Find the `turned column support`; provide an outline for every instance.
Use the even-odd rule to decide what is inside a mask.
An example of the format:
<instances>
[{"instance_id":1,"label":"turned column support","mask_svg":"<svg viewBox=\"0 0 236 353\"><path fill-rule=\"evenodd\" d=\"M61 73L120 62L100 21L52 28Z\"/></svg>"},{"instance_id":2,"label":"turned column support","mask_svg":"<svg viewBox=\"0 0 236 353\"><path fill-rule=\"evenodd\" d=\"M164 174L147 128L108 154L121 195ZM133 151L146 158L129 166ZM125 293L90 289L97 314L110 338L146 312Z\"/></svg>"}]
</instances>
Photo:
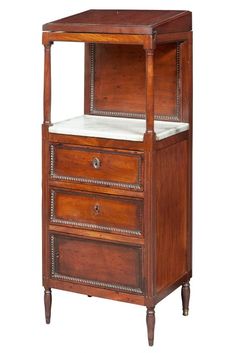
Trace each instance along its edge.
<instances>
[{"instance_id":1,"label":"turned column support","mask_svg":"<svg viewBox=\"0 0 236 353\"><path fill-rule=\"evenodd\" d=\"M149 346L153 346L154 341L154 337L155 319L155 307L149 307L147 308L146 317L147 328L148 340Z\"/></svg>"},{"instance_id":2,"label":"turned column support","mask_svg":"<svg viewBox=\"0 0 236 353\"><path fill-rule=\"evenodd\" d=\"M47 42L45 43L44 44L44 124L49 126L51 123L51 48L52 42Z\"/></svg>"},{"instance_id":3,"label":"turned column support","mask_svg":"<svg viewBox=\"0 0 236 353\"><path fill-rule=\"evenodd\" d=\"M144 47L146 58L146 131L144 135L144 203L144 207L145 227L144 225L145 243L144 257L145 267L145 276L147 279L145 291L146 293L146 306L150 307L154 306L155 289L156 279L155 271L156 233L156 198L155 187L156 183L155 178L156 150L155 146L156 140L156 135L154 131L154 59L155 47L152 41L152 36L150 36L150 42L148 46Z\"/></svg>"},{"instance_id":4,"label":"turned column support","mask_svg":"<svg viewBox=\"0 0 236 353\"><path fill-rule=\"evenodd\" d=\"M156 182L155 178L156 172L155 168L156 162L156 135L154 129L154 47L149 47L145 48L146 60L146 131L144 135L144 195L144 215L145 221L144 232L145 236L144 259L144 266L146 282L145 287L145 303L147 307L146 318L148 338L149 345L152 346L154 339L155 315L154 306L155 308L156 284L156 190Z\"/></svg>"},{"instance_id":5,"label":"turned column support","mask_svg":"<svg viewBox=\"0 0 236 353\"><path fill-rule=\"evenodd\" d=\"M156 206L156 194L155 190L156 186L155 174L156 156L156 135L154 129L154 64L155 44L153 40L153 36L148 36L149 40L144 47L146 62L146 115L146 131L144 135L144 216L145 220L144 231L145 237L144 260L144 268L146 281L145 288L145 303L148 308L153 308L155 304L156 286Z\"/></svg>"},{"instance_id":6,"label":"turned column support","mask_svg":"<svg viewBox=\"0 0 236 353\"><path fill-rule=\"evenodd\" d=\"M153 132L154 130L154 53L155 53L154 49L145 49L146 57L146 132Z\"/></svg>"},{"instance_id":7,"label":"turned column support","mask_svg":"<svg viewBox=\"0 0 236 353\"><path fill-rule=\"evenodd\" d=\"M156 135L154 129L154 64L155 44L151 35L148 45L144 46L146 61L146 131L144 135L144 205L144 216L145 220L144 231L145 240L144 255L144 268L146 281L145 286L145 303L147 307L146 318L148 338L149 345L152 347L154 339L155 315L154 306L155 308L156 284L156 177L155 179L156 172L155 168L156 162Z\"/></svg>"},{"instance_id":8,"label":"turned column support","mask_svg":"<svg viewBox=\"0 0 236 353\"><path fill-rule=\"evenodd\" d=\"M182 285L181 295L182 299L183 314L184 316L188 316L189 312L189 308L190 292L190 284L191 283L187 282Z\"/></svg>"},{"instance_id":9,"label":"turned column support","mask_svg":"<svg viewBox=\"0 0 236 353\"><path fill-rule=\"evenodd\" d=\"M50 288L46 289L45 287L44 296L45 313L45 315L46 323L49 324L50 322L51 317L51 313L52 297L51 290Z\"/></svg>"}]
</instances>

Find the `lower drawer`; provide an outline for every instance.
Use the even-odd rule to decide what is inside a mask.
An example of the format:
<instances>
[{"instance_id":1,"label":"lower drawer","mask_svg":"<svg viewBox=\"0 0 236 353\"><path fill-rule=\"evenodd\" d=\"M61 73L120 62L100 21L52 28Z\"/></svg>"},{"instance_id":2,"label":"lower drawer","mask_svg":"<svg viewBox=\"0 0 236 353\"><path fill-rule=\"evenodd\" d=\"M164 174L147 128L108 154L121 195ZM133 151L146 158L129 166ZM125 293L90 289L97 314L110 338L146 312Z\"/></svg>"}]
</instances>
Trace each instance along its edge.
<instances>
[{"instance_id":1,"label":"lower drawer","mask_svg":"<svg viewBox=\"0 0 236 353\"><path fill-rule=\"evenodd\" d=\"M58 234L50 234L51 254L50 253L51 269L51 278L54 279L72 282L124 292L128 292L136 294L143 294L142 275L142 250L141 246L121 244L117 244L103 241L95 241L56 233Z\"/></svg>"}]
</instances>

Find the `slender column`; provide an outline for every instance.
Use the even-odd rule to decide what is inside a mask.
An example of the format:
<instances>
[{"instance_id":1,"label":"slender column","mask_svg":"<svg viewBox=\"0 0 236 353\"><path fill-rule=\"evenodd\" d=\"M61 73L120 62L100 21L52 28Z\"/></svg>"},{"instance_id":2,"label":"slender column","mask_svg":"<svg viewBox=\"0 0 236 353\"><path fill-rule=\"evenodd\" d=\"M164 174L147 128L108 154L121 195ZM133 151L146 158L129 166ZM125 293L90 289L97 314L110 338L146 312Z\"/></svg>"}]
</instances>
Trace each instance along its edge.
<instances>
[{"instance_id":1,"label":"slender column","mask_svg":"<svg viewBox=\"0 0 236 353\"><path fill-rule=\"evenodd\" d=\"M156 137L154 130L154 78L153 80L154 49L146 49L146 124L146 131L144 135L144 217L145 221L144 226L145 241L144 258L144 262L146 283L145 287L146 297L146 306L151 307L155 305L153 299L155 295L156 282L155 277L155 259L156 245L155 247L156 239L156 192L155 167L156 151L155 147Z\"/></svg>"},{"instance_id":2,"label":"slender column","mask_svg":"<svg viewBox=\"0 0 236 353\"><path fill-rule=\"evenodd\" d=\"M148 340L149 346L153 346L154 338L155 319L155 312L154 307L150 307L152 308L147 308L146 317L147 326Z\"/></svg>"},{"instance_id":3,"label":"slender column","mask_svg":"<svg viewBox=\"0 0 236 353\"><path fill-rule=\"evenodd\" d=\"M51 48L52 42L47 42L49 43L44 44L44 50L45 54L44 59L44 124L49 125L51 124Z\"/></svg>"},{"instance_id":4,"label":"slender column","mask_svg":"<svg viewBox=\"0 0 236 353\"><path fill-rule=\"evenodd\" d=\"M190 284L191 283L187 282L182 285L181 295L182 299L183 313L184 316L188 316L189 310L190 291Z\"/></svg>"},{"instance_id":5,"label":"slender column","mask_svg":"<svg viewBox=\"0 0 236 353\"><path fill-rule=\"evenodd\" d=\"M144 135L144 217L145 221L144 226L145 243L144 250L144 256L145 286L145 302L147 309L146 319L149 345L152 346L154 339L155 313L154 309L155 305L156 285L156 207L156 191L155 169L156 151L155 147L156 139L156 135L154 131L154 49L148 49L145 49L146 55L146 131Z\"/></svg>"},{"instance_id":6,"label":"slender column","mask_svg":"<svg viewBox=\"0 0 236 353\"><path fill-rule=\"evenodd\" d=\"M154 130L154 49L146 49L146 132L153 132Z\"/></svg>"},{"instance_id":7,"label":"slender column","mask_svg":"<svg viewBox=\"0 0 236 353\"><path fill-rule=\"evenodd\" d=\"M50 288L48 289L45 288L44 295L45 314L46 323L48 324L50 323L51 315L51 309L52 299L51 290Z\"/></svg>"},{"instance_id":8,"label":"slender column","mask_svg":"<svg viewBox=\"0 0 236 353\"><path fill-rule=\"evenodd\" d=\"M48 261L49 248L47 223L49 202L48 189L49 160L48 128L51 123L51 60L51 48L52 42L46 42L48 41L44 42L43 41L44 47L44 103L43 107L44 115L42 130L42 235L43 263L43 284L45 288L45 293L44 297L45 305L46 321L49 322L51 316L46 314L50 312L51 293L50 295L49 283L50 269Z\"/></svg>"}]
</instances>

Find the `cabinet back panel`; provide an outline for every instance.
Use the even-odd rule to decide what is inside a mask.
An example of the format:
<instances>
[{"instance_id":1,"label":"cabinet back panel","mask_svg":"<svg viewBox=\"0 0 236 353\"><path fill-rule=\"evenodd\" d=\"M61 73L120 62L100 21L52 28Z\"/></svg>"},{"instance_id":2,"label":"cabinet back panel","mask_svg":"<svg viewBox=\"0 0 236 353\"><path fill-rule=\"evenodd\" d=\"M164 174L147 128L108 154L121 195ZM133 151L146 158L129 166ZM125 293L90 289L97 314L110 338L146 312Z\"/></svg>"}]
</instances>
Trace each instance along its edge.
<instances>
[{"instance_id":1,"label":"cabinet back panel","mask_svg":"<svg viewBox=\"0 0 236 353\"><path fill-rule=\"evenodd\" d=\"M141 46L137 46L96 44L90 44L90 50L85 52L91 57L87 62L90 67L90 74L87 80L90 80L90 113L100 115L127 116L145 118L145 51ZM158 45L155 54L154 74L155 88L155 114L157 119L166 120L180 120L180 101L179 72L180 66L179 59L179 45L175 43Z\"/></svg>"}]
</instances>

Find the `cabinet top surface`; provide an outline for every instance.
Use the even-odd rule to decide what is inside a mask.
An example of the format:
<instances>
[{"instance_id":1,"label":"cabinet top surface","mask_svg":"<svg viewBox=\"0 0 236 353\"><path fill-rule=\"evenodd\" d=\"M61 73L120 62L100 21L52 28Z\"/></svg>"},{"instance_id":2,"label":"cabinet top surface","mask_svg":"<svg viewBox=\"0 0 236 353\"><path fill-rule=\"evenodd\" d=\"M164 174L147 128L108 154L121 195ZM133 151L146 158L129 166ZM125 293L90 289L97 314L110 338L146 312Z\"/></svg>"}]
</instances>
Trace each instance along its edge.
<instances>
[{"instance_id":1,"label":"cabinet top surface","mask_svg":"<svg viewBox=\"0 0 236 353\"><path fill-rule=\"evenodd\" d=\"M155 31L158 31L158 27L167 25L166 32L172 32L171 24L175 24L177 20L178 26L180 23L180 31L181 31L181 24L186 31L186 25L188 26L187 30L191 30L191 12L180 10L89 10L84 12L48 23L43 25L43 31L85 32L92 33L114 33L137 34L151 34Z\"/></svg>"},{"instance_id":2,"label":"cabinet top surface","mask_svg":"<svg viewBox=\"0 0 236 353\"><path fill-rule=\"evenodd\" d=\"M49 127L49 132L54 133L81 136L104 138L119 140L138 141L143 141L146 125L145 119L116 118L105 116L83 115L78 117L55 123ZM187 130L189 129L189 124L180 122L158 121L154 121L154 127L156 134L156 139L160 140Z\"/></svg>"}]
</instances>

